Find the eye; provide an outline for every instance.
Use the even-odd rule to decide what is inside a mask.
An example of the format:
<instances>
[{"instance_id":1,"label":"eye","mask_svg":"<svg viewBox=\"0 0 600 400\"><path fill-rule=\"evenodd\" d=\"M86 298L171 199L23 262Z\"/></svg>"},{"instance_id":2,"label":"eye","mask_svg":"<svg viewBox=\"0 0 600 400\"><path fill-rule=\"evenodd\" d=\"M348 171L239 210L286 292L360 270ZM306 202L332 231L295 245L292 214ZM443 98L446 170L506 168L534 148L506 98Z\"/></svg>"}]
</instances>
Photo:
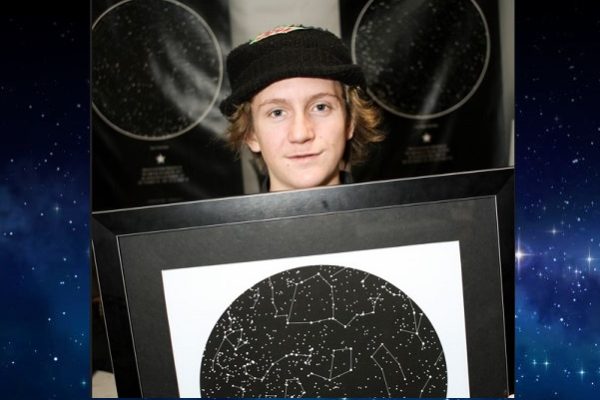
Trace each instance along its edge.
<instances>
[{"instance_id":1,"label":"eye","mask_svg":"<svg viewBox=\"0 0 600 400\"><path fill-rule=\"evenodd\" d=\"M331 109L331 106L325 103L319 103L314 106L314 109L319 112L323 112L327 111Z\"/></svg>"},{"instance_id":2,"label":"eye","mask_svg":"<svg viewBox=\"0 0 600 400\"><path fill-rule=\"evenodd\" d=\"M274 109L270 111L269 110L268 115L269 117L278 118L282 117L284 114L284 110L282 109Z\"/></svg>"}]
</instances>

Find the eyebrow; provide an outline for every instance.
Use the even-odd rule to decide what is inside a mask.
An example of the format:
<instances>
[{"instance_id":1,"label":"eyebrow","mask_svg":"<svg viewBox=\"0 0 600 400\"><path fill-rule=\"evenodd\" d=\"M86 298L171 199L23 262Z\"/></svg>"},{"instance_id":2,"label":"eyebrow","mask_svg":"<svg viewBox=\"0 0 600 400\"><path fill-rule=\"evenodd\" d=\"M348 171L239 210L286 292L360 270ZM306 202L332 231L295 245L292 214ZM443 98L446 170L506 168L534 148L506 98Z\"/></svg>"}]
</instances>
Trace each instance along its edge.
<instances>
[{"instance_id":1,"label":"eyebrow","mask_svg":"<svg viewBox=\"0 0 600 400\"><path fill-rule=\"evenodd\" d=\"M338 101L342 102L342 98L335 93L327 92L320 92L315 94L308 97L307 102L310 102L322 97L335 97ZM269 98L258 104L257 108L260 108L266 105L271 104L285 104L289 102L286 98Z\"/></svg>"}]
</instances>

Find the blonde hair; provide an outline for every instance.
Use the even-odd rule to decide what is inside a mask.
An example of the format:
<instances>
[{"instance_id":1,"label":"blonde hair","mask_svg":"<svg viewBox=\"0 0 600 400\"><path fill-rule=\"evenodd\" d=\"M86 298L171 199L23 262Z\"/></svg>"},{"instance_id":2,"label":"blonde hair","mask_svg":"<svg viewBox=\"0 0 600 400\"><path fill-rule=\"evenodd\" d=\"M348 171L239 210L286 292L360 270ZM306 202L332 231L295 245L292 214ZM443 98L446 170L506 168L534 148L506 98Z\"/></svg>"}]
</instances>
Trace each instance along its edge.
<instances>
[{"instance_id":1,"label":"blonde hair","mask_svg":"<svg viewBox=\"0 0 600 400\"><path fill-rule=\"evenodd\" d=\"M383 141L385 137L378 127L381 121L381 115L379 110L360 88L343 85L344 101L346 108L346 123L348 127L353 124L354 128L353 137L346 146L343 159L348 166L358 165L365 162L368 157L370 144ZM229 123L226 133L230 148L239 154L253 128L253 124L250 101L246 101L237 107L228 119ZM260 153L254 153L262 169L265 170L265 164Z\"/></svg>"}]
</instances>

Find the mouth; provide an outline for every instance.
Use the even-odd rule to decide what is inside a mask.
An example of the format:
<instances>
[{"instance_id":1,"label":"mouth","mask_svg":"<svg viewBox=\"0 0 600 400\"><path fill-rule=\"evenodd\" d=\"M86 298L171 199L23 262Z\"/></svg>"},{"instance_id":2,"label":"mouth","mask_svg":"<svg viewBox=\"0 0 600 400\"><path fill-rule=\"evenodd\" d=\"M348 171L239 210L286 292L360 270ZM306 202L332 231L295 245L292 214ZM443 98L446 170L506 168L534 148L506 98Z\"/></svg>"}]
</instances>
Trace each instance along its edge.
<instances>
[{"instance_id":1,"label":"mouth","mask_svg":"<svg viewBox=\"0 0 600 400\"><path fill-rule=\"evenodd\" d=\"M323 152L311 152L309 153L303 153L293 154L286 157L289 159L295 161L308 161L316 158Z\"/></svg>"}]
</instances>

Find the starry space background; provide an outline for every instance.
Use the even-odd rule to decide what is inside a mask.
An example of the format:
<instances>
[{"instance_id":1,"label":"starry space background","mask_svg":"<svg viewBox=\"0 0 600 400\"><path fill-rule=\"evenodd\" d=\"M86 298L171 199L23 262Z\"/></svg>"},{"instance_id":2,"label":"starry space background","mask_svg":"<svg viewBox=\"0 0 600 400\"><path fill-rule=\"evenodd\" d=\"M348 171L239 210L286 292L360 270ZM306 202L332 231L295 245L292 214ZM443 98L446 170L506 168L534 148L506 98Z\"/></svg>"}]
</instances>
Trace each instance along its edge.
<instances>
[{"instance_id":1,"label":"starry space background","mask_svg":"<svg viewBox=\"0 0 600 400\"><path fill-rule=\"evenodd\" d=\"M516 243L516 391L521 398L568 399L598 398L600 393L600 180L600 28L599 7L588 2L576 1L555 5L551 2L516 1L516 10Z\"/></svg>"},{"instance_id":2,"label":"starry space background","mask_svg":"<svg viewBox=\"0 0 600 400\"><path fill-rule=\"evenodd\" d=\"M47 15L32 4L25 5L38 15L27 14L25 9L10 10L0 18L0 134L3 142L0 148L0 283L0 389L3 397L13 399L65 399L88 398L90 391L90 349L89 172L90 157L89 138L89 6L83 1L81 6L71 9L70 14Z\"/></svg>"},{"instance_id":3,"label":"starry space background","mask_svg":"<svg viewBox=\"0 0 600 400\"><path fill-rule=\"evenodd\" d=\"M89 3L76 1L67 12L25 3L22 9L3 10L0 19L0 131L3 142L0 148L0 345L0 387L5 398L45 398L76 399L90 397L90 336L89 315L90 281L89 244L89 116ZM516 358L515 367L517 399L574 399L597 398L600 391L600 178L600 61L600 7L594 2L575 0L566 3L516 0L516 239L517 243L516 298Z\"/></svg>"}]
</instances>

